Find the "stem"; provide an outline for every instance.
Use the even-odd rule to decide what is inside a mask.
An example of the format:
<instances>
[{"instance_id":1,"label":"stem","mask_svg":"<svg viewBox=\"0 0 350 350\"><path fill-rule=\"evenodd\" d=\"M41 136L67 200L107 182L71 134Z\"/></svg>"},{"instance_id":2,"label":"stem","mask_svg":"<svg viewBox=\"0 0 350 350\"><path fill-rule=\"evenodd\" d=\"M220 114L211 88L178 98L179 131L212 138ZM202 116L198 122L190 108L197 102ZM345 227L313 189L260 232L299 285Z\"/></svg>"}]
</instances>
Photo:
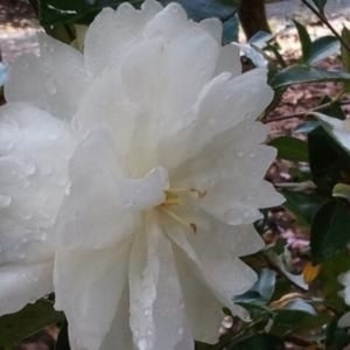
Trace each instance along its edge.
<instances>
[{"instance_id":1,"label":"stem","mask_svg":"<svg viewBox=\"0 0 350 350\"><path fill-rule=\"evenodd\" d=\"M330 107L334 104L339 101L344 94L344 90L341 90L332 100L326 103L325 103L313 108L306 111L301 112L287 115L275 118L269 120L265 120L264 123L270 123L289 119L296 118L300 118L309 114L313 112L316 112L326 108ZM344 102L340 104L347 104L350 102L348 101L344 101Z\"/></svg>"},{"instance_id":2,"label":"stem","mask_svg":"<svg viewBox=\"0 0 350 350\"><path fill-rule=\"evenodd\" d=\"M301 0L302 3L320 19L329 29L334 35L349 52L350 52L350 47L342 38L329 22L325 15L321 13L313 6L307 1L309 0Z\"/></svg>"}]
</instances>

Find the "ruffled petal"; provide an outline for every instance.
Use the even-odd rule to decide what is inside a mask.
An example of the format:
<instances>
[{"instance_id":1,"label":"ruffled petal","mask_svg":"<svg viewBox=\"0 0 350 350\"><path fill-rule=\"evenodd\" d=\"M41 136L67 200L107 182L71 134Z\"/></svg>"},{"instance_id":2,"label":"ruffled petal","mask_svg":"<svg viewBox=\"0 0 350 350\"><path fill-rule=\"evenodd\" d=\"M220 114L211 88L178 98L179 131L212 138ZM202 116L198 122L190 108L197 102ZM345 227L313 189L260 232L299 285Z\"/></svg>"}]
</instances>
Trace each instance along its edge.
<instances>
[{"instance_id":1,"label":"ruffled petal","mask_svg":"<svg viewBox=\"0 0 350 350\"><path fill-rule=\"evenodd\" d=\"M69 325L70 341L75 350L98 350L110 329L123 293L127 277L127 270L131 239L129 238L109 248L84 252L76 251L58 250L56 254L54 274L54 284L56 299L55 307L59 310L64 310Z\"/></svg>"},{"instance_id":2,"label":"ruffled petal","mask_svg":"<svg viewBox=\"0 0 350 350\"><path fill-rule=\"evenodd\" d=\"M10 68L9 78L5 85L5 97L8 102L15 102L24 101L46 110L56 117L61 118L70 119L76 110L80 100L86 90L88 79L85 73L84 66L84 60L82 54L77 50L52 38L45 34L39 34L39 45L40 55L37 57L31 54L26 54L20 57Z\"/></svg>"},{"instance_id":3,"label":"ruffled petal","mask_svg":"<svg viewBox=\"0 0 350 350\"><path fill-rule=\"evenodd\" d=\"M229 246L230 241L229 236L230 232L215 232L211 231L212 227L207 221L200 217L196 220L197 231L196 235L192 235L182 226L168 222L166 226L168 235L182 250L192 262L196 274L222 304L227 307L231 307L232 311L243 311L235 309L232 301L233 296L241 294L251 288L257 279L256 273L233 254L231 250L236 248ZM250 241L256 246L261 246L261 240L253 236ZM227 245L213 243L212 237L213 233L217 236L220 243L224 243ZM239 316L246 317L246 314L239 314ZM204 237L197 238L201 235Z\"/></svg>"},{"instance_id":4,"label":"ruffled petal","mask_svg":"<svg viewBox=\"0 0 350 350\"><path fill-rule=\"evenodd\" d=\"M181 350L193 350L193 344L192 339L186 330L187 327L184 312L182 297L174 263L174 259L170 244L164 237L163 233L158 225L156 214L150 214L145 216L145 231L140 233L135 237L131 257L129 277L130 289L130 322L135 346L140 350L147 350L162 349L177 350L182 345Z\"/></svg>"},{"instance_id":5,"label":"ruffled petal","mask_svg":"<svg viewBox=\"0 0 350 350\"><path fill-rule=\"evenodd\" d=\"M0 265L22 262L31 263L53 258L53 238L52 230L58 211L63 199L66 186L68 182L68 159L73 151L75 142L68 128L63 122L36 108L26 104L8 104L0 110L0 218Z\"/></svg>"},{"instance_id":6,"label":"ruffled petal","mask_svg":"<svg viewBox=\"0 0 350 350\"><path fill-rule=\"evenodd\" d=\"M125 204L123 208L123 199L119 197L118 181L124 176L124 170L120 167L117 154L114 150L114 146L108 132L102 131L97 131L88 136L77 148L70 162L70 174L71 186L64 200L57 218L56 227L57 244L64 249L104 248L113 242L118 242L133 232L137 219L132 211Z\"/></svg>"},{"instance_id":7,"label":"ruffled petal","mask_svg":"<svg viewBox=\"0 0 350 350\"><path fill-rule=\"evenodd\" d=\"M107 67L113 65L117 66L121 58L128 49L140 39L140 35L142 30L148 21L160 11L162 7L159 3L153 0L147 0L143 5L141 10L136 10L133 6L128 3L122 3L115 12L112 8L104 8L95 19L90 26L86 35L84 51L86 66L89 72L96 76L102 72Z\"/></svg>"},{"instance_id":8,"label":"ruffled petal","mask_svg":"<svg viewBox=\"0 0 350 350\"><path fill-rule=\"evenodd\" d=\"M210 145L214 138L234 127L238 127L239 123L245 120L255 120L268 105L271 101L273 96L273 92L266 82L266 70L262 69L255 69L247 73L233 78L230 73L222 73L204 86L193 110L188 116L188 120L183 120L181 124L173 136L163 140L160 146L161 162L166 168L171 169L193 157L201 151L205 145ZM174 145L174 139L176 142L176 148Z\"/></svg>"},{"instance_id":9,"label":"ruffled petal","mask_svg":"<svg viewBox=\"0 0 350 350\"><path fill-rule=\"evenodd\" d=\"M196 272L196 267L192 261L178 248L174 246L174 253L176 260L176 265L181 284L181 288L184 299L184 305L191 332L194 339L200 341L210 343L215 343L218 339L218 331L224 316L222 310L223 305L214 295Z\"/></svg>"},{"instance_id":10,"label":"ruffled petal","mask_svg":"<svg viewBox=\"0 0 350 350\"><path fill-rule=\"evenodd\" d=\"M26 304L34 302L38 299L53 291L52 280L52 263L48 262L44 262L39 264L34 264L16 265L0 267L0 278L1 282L0 295L0 315L16 312L23 308Z\"/></svg>"},{"instance_id":11,"label":"ruffled petal","mask_svg":"<svg viewBox=\"0 0 350 350\"><path fill-rule=\"evenodd\" d=\"M204 198L198 200L198 205L221 221L234 225L249 224L260 218L262 213L257 209L278 206L285 200L274 188L271 184L264 180L265 173L275 158L277 150L260 144L267 136L267 128L259 123L249 119L242 122L232 129L217 137L194 158L186 162L173 173L171 178L176 187L195 188L205 193ZM246 136L249 131L249 137Z\"/></svg>"},{"instance_id":12,"label":"ruffled petal","mask_svg":"<svg viewBox=\"0 0 350 350\"><path fill-rule=\"evenodd\" d=\"M242 68L240 58L240 50L239 46L229 44L220 48L220 53L218 61L216 70L214 74L215 76L220 74L224 72L229 72L234 77L239 76L242 72Z\"/></svg>"},{"instance_id":13,"label":"ruffled petal","mask_svg":"<svg viewBox=\"0 0 350 350\"><path fill-rule=\"evenodd\" d=\"M128 286L126 285L122 294L121 298L119 302L118 308L114 318L110 329L103 341L101 346L99 350L108 350L115 349L117 344L119 349L133 349L132 335L131 330L129 324L129 293Z\"/></svg>"}]
</instances>

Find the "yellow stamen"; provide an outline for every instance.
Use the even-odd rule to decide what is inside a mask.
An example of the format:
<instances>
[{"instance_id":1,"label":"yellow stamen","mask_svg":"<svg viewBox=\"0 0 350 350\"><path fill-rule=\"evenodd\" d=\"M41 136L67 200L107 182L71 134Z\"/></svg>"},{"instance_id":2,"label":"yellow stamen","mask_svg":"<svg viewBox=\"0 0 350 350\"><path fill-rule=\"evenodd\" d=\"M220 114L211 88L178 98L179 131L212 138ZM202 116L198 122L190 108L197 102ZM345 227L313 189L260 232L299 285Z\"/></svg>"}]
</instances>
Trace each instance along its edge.
<instances>
[{"instance_id":1,"label":"yellow stamen","mask_svg":"<svg viewBox=\"0 0 350 350\"><path fill-rule=\"evenodd\" d=\"M197 233L197 226L193 223L189 223L184 220L174 212L171 210L170 210L162 205L160 208L168 215L173 219L179 223L187 227L188 228L195 234Z\"/></svg>"}]
</instances>

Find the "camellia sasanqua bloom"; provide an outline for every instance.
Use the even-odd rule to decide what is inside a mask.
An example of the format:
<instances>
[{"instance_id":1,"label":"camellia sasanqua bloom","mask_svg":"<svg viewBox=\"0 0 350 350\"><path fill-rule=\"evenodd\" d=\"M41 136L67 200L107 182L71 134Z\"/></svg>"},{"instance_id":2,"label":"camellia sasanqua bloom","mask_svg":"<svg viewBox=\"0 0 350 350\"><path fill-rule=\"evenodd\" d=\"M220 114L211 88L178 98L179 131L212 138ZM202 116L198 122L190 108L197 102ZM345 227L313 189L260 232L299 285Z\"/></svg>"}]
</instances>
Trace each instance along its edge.
<instances>
[{"instance_id":1,"label":"camellia sasanqua bloom","mask_svg":"<svg viewBox=\"0 0 350 350\"><path fill-rule=\"evenodd\" d=\"M279 205L283 199L263 177L276 154L273 148L262 145L268 131L256 119L273 98L273 92L266 82L266 70L258 68L242 75L238 48L232 45L221 47L222 24L214 18L197 23L189 21L183 9L174 3L164 8L154 0L147 0L139 11L124 2L116 11L107 8L98 15L87 31L82 53L43 34L39 36L40 56L24 55L11 68L5 90L7 105L1 108L0 131L0 248L0 314L10 313L54 290L56 308L64 311L68 321L71 346L76 350L118 349L159 350L193 350L193 339L210 342L215 340L222 320L221 307L226 306L243 317L243 310L232 305L232 297L248 290L256 280L256 274L238 258L263 248L263 244L252 223L261 217L259 209Z\"/></svg>"}]
</instances>

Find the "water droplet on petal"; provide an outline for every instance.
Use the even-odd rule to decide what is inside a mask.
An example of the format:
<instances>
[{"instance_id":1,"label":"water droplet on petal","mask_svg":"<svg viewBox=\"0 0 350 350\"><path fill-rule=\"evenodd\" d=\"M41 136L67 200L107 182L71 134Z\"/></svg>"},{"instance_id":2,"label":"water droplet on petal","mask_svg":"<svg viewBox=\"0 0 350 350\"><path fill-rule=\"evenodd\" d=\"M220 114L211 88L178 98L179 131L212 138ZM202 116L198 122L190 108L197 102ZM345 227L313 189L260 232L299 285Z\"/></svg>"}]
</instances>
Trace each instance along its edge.
<instances>
[{"instance_id":1,"label":"water droplet on petal","mask_svg":"<svg viewBox=\"0 0 350 350\"><path fill-rule=\"evenodd\" d=\"M244 152L243 152L239 151L241 152L236 152L236 156L239 158L242 158L244 156Z\"/></svg>"},{"instance_id":2,"label":"water droplet on petal","mask_svg":"<svg viewBox=\"0 0 350 350\"><path fill-rule=\"evenodd\" d=\"M234 210L230 209L231 210L227 210L224 214L224 220L228 223L232 225L238 225L242 224L243 220L239 217L238 217L236 212Z\"/></svg>"},{"instance_id":3,"label":"water droplet on petal","mask_svg":"<svg viewBox=\"0 0 350 350\"><path fill-rule=\"evenodd\" d=\"M8 196L2 195L0 195L0 208L4 208L9 207L12 201L12 198Z\"/></svg>"}]
</instances>

